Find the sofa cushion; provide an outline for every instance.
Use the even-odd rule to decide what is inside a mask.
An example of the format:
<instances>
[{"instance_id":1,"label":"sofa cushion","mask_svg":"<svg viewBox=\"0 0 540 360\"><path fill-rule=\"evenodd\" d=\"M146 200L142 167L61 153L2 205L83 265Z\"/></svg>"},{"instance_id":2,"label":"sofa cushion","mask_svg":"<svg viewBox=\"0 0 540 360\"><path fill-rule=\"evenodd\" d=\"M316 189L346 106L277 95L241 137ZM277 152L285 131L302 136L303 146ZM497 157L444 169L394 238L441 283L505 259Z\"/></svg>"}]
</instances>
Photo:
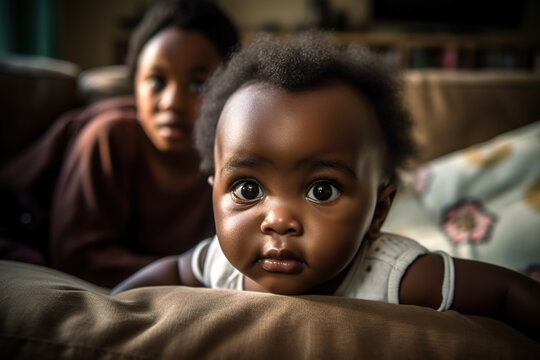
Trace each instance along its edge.
<instances>
[{"instance_id":1,"label":"sofa cushion","mask_svg":"<svg viewBox=\"0 0 540 360\"><path fill-rule=\"evenodd\" d=\"M426 308L324 296L285 296L243 291L180 287L159 287L134 289L114 296L105 295L104 290L78 279L56 271L28 264L0 261L0 349L6 358L51 359L215 359L220 358L243 359L271 358L288 359L426 359L497 358L534 359L540 350L540 345L500 322L485 318L461 315L453 311L442 313Z\"/></svg>"},{"instance_id":2,"label":"sofa cushion","mask_svg":"<svg viewBox=\"0 0 540 360\"><path fill-rule=\"evenodd\" d=\"M540 278L540 242L538 238L540 230L540 120L496 137L486 142L441 157L426 163L415 171L403 174L405 186L395 200L383 229L414 238L431 250L443 250L457 257L479 260L504 266Z\"/></svg>"}]
</instances>

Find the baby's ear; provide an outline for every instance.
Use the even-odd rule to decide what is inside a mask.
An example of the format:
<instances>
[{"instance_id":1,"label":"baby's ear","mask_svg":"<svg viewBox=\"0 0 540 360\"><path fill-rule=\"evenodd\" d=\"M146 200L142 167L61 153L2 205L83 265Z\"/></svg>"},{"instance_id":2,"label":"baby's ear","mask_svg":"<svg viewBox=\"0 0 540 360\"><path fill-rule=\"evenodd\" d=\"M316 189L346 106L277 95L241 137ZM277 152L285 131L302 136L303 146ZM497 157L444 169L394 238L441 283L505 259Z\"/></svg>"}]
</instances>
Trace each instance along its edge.
<instances>
[{"instance_id":1,"label":"baby's ear","mask_svg":"<svg viewBox=\"0 0 540 360\"><path fill-rule=\"evenodd\" d=\"M390 183L391 184L381 186L378 192L376 208L375 209L370 227L368 231L368 236L377 236L389 212L395 196L397 188L396 184Z\"/></svg>"},{"instance_id":2,"label":"baby's ear","mask_svg":"<svg viewBox=\"0 0 540 360\"><path fill-rule=\"evenodd\" d=\"M390 183L384 185L379 188L378 195L378 202L382 201L386 201L387 202L388 210L389 210L396 194L397 189L397 185L394 183Z\"/></svg>"},{"instance_id":3,"label":"baby's ear","mask_svg":"<svg viewBox=\"0 0 540 360\"><path fill-rule=\"evenodd\" d=\"M213 187L214 183L214 177L215 176L212 175L208 176L207 181L209 185Z\"/></svg>"}]
</instances>

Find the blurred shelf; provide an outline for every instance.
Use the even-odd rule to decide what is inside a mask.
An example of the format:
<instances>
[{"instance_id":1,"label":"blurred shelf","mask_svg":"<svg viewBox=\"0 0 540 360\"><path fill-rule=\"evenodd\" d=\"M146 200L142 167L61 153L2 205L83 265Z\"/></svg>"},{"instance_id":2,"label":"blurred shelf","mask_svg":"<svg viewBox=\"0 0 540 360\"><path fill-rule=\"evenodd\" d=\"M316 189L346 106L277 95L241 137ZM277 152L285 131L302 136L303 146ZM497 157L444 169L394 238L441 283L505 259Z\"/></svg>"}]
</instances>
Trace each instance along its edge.
<instances>
[{"instance_id":1,"label":"blurred shelf","mask_svg":"<svg viewBox=\"0 0 540 360\"><path fill-rule=\"evenodd\" d=\"M540 38L530 38L516 34L480 34L476 35L458 34L439 34L396 32L333 32L335 40L340 43L356 43L365 45L380 53L390 62L403 69L441 68L454 69L490 69L525 70L536 71L540 70ZM250 42L257 35L256 31L242 34L244 43ZM273 35L280 37L286 36L290 33L278 33Z\"/></svg>"}]
</instances>

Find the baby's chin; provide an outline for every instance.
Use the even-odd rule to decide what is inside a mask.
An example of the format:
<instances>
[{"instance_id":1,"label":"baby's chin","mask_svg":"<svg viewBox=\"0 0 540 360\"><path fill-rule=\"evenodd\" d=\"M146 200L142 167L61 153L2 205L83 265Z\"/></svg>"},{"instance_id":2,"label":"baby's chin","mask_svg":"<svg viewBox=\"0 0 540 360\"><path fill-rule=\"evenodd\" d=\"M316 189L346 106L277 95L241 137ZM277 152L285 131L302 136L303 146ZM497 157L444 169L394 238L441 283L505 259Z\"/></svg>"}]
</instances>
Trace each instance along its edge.
<instances>
[{"instance_id":1,"label":"baby's chin","mask_svg":"<svg viewBox=\"0 0 540 360\"><path fill-rule=\"evenodd\" d=\"M265 292L280 295L332 295L334 294L346 275L347 269L340 271L337 275L327 277L313 276L316 274L308 274L304 271L294 274L259 273L252 277L245 273L246 290Z\"/></svg>"},{"instance_id":2,"label":"baby's chin","mask_svg":"<svg viewBox=\"0 0 540 360\"><path fill-rule=\"evenodd\" d=\"M301 295L306 294L306 291L301 291L294 289L273 288L269 289L265 288L266 291L265 292L277 295L291 295L289 296L296 295Z\"/></svg>"}]
</instances>

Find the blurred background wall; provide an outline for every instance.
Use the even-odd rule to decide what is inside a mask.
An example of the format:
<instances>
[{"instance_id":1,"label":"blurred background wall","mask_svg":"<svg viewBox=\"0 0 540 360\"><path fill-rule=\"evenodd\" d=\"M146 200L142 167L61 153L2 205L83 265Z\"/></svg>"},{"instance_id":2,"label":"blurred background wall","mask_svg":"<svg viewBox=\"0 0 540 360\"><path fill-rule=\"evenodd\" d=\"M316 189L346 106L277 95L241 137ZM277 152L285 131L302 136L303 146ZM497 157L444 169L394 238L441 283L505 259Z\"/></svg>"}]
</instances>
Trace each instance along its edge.
<instances>
[{"instance_id":1,"label":"blurred background wall","mask_svg":"<svg viewBox=\"0 0 540 360\"><path fill-rule=\"evenodd\" d=\"M44 55L74 62L84 69L97 66L115 64L123 62L128 37L131 30L154 0L0 0L0 53L16 53ZM327 27L350 33L368 33L389 31L405 33L409 31L450 33L501 34L524 38L540 37L540 1L534 0L478 0L460 1L465 4L484 3L495 4L510 16L518 9L520 17L519 23L512 26L495 26L482 28L469 26L453 27L416 26L402 21L375 17L373 11L378 2L385 5L384 9L397 11L400 3L406 4L418 14L423 12L411 6L429 7L432 2L439 8L456 3L456 0L427 1L375 0L216 0L235 22L243 33L248 34L263 30L268 31L287 32L314 26ZM493 11L485 6L473 9L481 14L478 18L479 23ZM475 12L463 7L463 15Z\"/></svg>"}]
</instances>

